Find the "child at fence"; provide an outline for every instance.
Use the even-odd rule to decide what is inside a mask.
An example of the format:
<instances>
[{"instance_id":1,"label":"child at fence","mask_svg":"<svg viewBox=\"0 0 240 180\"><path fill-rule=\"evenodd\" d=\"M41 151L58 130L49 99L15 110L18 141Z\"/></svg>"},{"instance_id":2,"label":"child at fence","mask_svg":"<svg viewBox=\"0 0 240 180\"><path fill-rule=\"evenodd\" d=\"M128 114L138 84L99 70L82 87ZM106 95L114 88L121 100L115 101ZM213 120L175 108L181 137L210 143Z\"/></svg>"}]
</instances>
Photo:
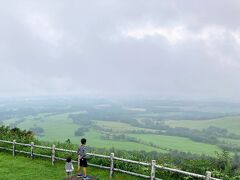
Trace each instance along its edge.
<instances>
[{"instance_id":1,"label":"child at fence","mask_svg":"<svg viewBox=\"0 0 240 180\"><path fill-rule=\"evenodd\" d=\"M67 174L68 180L72 177L72 173L74 169L72 162L71 157L69 157L66 159L65 170Z\"/></svg>"},{"instance_id":2,"label":"child at fence","mask_svg":"<svg viewBox=\"0 0 240 180\"><path fill-rule=\"evenodd\" d=\"M87 167L87 151L86 140L87 139L83 138L81 140L81 145L79 147L77 152L78 156L78 175L76 176L81 177L83 177L83 180L87 180L90 179L87 175L86 169ZM83 174L80 173L81 167L83 168Z\"/></svg>"}]
</instances>

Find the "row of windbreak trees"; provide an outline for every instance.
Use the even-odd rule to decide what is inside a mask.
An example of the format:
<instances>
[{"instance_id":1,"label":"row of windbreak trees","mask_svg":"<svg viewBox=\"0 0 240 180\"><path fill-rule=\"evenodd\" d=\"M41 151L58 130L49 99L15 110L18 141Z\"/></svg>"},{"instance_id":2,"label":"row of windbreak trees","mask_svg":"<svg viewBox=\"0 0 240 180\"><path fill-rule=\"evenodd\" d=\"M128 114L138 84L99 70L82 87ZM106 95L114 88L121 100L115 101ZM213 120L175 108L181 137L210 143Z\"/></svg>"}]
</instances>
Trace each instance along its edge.
<instances>
[{"instance_id":1,"label":"row of windbreak trees","mask_svg":"<svg viewBox=\"0 0 240 180\"><path fill-rule=\"evenodd\" d=\"M240 152L240 146L236 144L220 139L224 138L236 140L240 140L240 135L230 132L226 129L213 126L207 127L201 130L194 129L190 129L185 127L171 127L160 120L148 119L141 119L141 122L137 121L135 117L136 114L134 112L130 113L126 113L125 111L120 111L116 107L115 110L106 112L98 111L91 109L88 114L80 113L75 114L71 114L68 116L74 123L79 124L96 129L98 129L105 132L114 133L111 128L105 128L95 125L91 119L103 119L106 121L110 121L113 119L117 119L121 122L129 124L135 127L145 128L150 129L156 131L136 130L132 130L127 133L140 133L138 134L146 133L150 133L163 135L178 136L188 138L194 141L199 142L210 144L213 144L224 150L234 152ZM80 128L75 133L76 136L84 136L84 130ZM137 139L132 139L135 141Z\"/></svg>"},{"instance_id":2,"label":"row of windbreak trees","mask_svg":"<svg viewBox=\"0 0 240 180\"><path fill-rule=\"evenodd\" d=\"M139 151L131 151L117 150L113 148L109 149L89 148L89 152L107 155L114 151L115 156L133 160L145 162L149 162L153 159L157 160L157 164L163 165L169 167L176 168L187 171L201 174L205 174L206 171L211 171L214 177L225 179L231 179L235 180L240 179L240 157L238 154L230 155L226 150L219 154L216 153L216 157L211 157L203 155L198 155L176 151L171 151L168 153L151 152ZM5 126L0 126L0 139L9 140L16 140L17 142L28 143L34 142L35 144L48 146L52 146L52 143L39 141L35 138L34 134L30 131L23 131L17 128L11 129ZM126 170L148 175L150 173L150 169L137 165L121 162L115 163L115 168ZM163 171L157 171L155 176L164 179L192 179L189 177L185 177L175 173L171 173ZM72 144L69 139L64 143L54 143L56 147L66 149L76 150L78 145ZM110 161L106 159L96 158L89 159L90 163L102 165L106 166L110 166ZM74 153L68 154L61 152L56 152L56 156L64 158L70 156L74 159L77 159L77 155ZM52 151L34 148L34 153L45 154L50 156ZM16 146L16 149L21 150L29 151L29 147ZM10 148L12 148L11 145L3 144L0 143L0 146Z\"/></svg>"}]
</instances>

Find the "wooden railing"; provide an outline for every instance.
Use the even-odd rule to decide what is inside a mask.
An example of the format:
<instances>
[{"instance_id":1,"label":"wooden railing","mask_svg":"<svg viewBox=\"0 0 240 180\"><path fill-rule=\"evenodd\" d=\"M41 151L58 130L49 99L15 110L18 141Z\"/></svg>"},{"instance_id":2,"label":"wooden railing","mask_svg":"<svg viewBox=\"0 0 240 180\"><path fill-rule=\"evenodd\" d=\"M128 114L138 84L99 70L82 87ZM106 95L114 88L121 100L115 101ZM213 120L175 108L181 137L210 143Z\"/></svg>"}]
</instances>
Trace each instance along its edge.
<instances>
[{"instance_id":1,"label":"wooden railing","mask_svg":"<svg viewBox=\"0 0 240 180\"><path fill-rule=\"evenodd\" d=\"M114 153L112 153L108 156L99 154L87 153L87 155L100 158L104 158L110 160L110 167L94 164L89 163L89 165L95 167L103 169L106 169L110 171L110 178L112 178L113 174L113 172L119 172L135 176L153 180L162 180L156 177L155 176L156 170L163 170L184 175L193 177L198 179L213 180L220 180L220 179L212 177L211 176L211 172L207 171L206 175L202 175L194 173L166 167L158 165L157 165L155 160L153 160L149 163L131 160L117 157L114 156ZM53 164L54 166L55 160L61 160L65 161L66 159L59 157L55 156L56 152L57 151L71 153L77 153L77 151L58 148L54 145L52 145L52 147L36 145L32 142L31 144L26 144L17 142L14 140L12 141L0 140L1 143L12 144L12 148L0 147L0 149L11 151L14 157L17 153L15 152L27 154L32 158L36 156L47 158L51 159L52 166ZM119 161L123 161L123 162L136 164L144 166L151 168L151 173L149 176L116 168L114 168L114 164L118 163L116 162ZM37 148L49 150L51 155L49 155L34 153L34 148ZM30 147L30 152L18 150L16 149L16 145L27 147ZM74 163L78 162L73 160Z\"/></svg>"}]
</instances>

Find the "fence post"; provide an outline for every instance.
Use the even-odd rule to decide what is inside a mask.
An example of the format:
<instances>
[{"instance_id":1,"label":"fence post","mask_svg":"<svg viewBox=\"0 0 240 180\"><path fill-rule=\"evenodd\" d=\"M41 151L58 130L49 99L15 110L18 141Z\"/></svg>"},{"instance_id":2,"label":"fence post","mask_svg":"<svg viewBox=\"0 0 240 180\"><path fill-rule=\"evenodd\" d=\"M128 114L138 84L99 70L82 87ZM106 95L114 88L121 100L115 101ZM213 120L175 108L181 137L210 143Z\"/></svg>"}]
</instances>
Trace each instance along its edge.
<instances>
[{"instance_id":1,"label":"fence post","mask_svg":"<svg viewBox=\"0 0 240 180\"><path fill-rule=\"evenodd\" d=\"M151 165L151 180L154 180L155 178L155 170L156 160L152 160Z\"/></svg>"},{"instance_id":2,"label":"fence post","mask_svg":"<svg viewBox=\"0 0 240 180\"><path fill-rule=\"evenodd\" d=\"M31 159L33 159L33 152L34 142L31 142L31 146L30 153Z\"/></svg>"},{"instance_id":3,"label":"fence post","mask_svg":"<svg viewBox=\"0 0 240 180\"><path fill-rule=\"evenodd\" d=\"M110 179L112 179L114 168L114 153L111 153L110 156Z\"/></svg>"},{"instance_id":4,"label":"fence post","mask_svg":"<svg viewBox=\"0 0 240 180\"><path fill-rule=\"evenodd\" d=\"M55 159L55 145L53 143L52 148L52 165L54 165Z\"/></svg>"},{"instance_id":5,"label":"fence post","mask_svg":"<svg viewBox=\"0 0 240 180\"><path fill-rule=\"evenodd\" d=\"M206 180L211 180L211 172L210 171L206 171Z\"/></svg>"},{"instance_id":6,"label":"fence post","mask_svg":"<svg viewBox=\"0 0 240 180\"><path fill-rule=\"evenodd\" d=\"M13 148L12 152L13 150L12 154L13 152L13 156L15 156L16 143L16 140L13 140L13 145L12 150Z\"/></svg>"}]
</instances>

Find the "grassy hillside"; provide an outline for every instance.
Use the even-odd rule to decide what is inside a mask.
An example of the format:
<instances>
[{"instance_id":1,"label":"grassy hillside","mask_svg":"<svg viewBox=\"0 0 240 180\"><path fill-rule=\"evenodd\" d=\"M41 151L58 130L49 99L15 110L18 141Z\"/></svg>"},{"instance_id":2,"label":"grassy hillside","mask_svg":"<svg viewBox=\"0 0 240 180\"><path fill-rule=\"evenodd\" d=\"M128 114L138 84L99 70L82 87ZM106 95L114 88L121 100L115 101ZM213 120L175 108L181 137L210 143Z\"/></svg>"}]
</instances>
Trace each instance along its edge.
<instances>
[{"instance_id":1,"label":"grassy hillside","mask_svg":"<svg viewBox=\"0 0 240 180\"><path fill-rule=\"evenodd\" d=\"M28 179L41 180L55 180L64 179L65 175L64 168L64 162L59 162L52 166L49 159L34 159L32 160L27 157L23 157L19 156L13 157L9 154L1 152L0 153L0 179L9 180L24 180ZM108 180L109 178L109 171L105 170L96 169L96 168L89 167L88 170L88 174L97 178L101 180ZM130 176L119 173L115 173L113 179L116 180L130 180L141 179L134 177ZM77 168L75 163L75 169Z\"/></svg>"}]
</instances>

